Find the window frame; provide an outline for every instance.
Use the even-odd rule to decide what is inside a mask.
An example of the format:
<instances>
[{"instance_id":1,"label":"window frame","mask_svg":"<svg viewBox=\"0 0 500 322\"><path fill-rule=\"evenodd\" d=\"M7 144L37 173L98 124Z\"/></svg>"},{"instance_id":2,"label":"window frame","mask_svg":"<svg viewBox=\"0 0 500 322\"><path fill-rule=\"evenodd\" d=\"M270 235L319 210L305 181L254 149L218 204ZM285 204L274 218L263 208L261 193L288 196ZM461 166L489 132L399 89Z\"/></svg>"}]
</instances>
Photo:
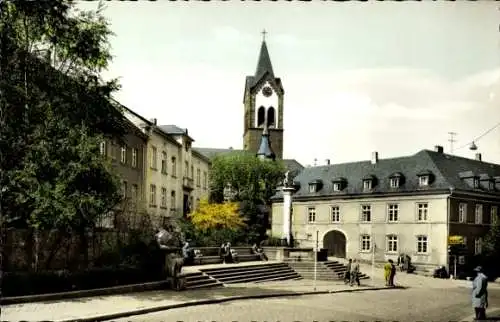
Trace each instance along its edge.
<instances>
[{"instance_id":1,"label":"window frame","mask_svg":"<svg viewBox=\"0 0 500 322\"><path fill-rule=\"evenodd\" d=\"M316 221L316 207L310 206L311 207L307 207L307 219L308 223L315 223ZM312 221L311 219L312 217Z\"/></svg>"},{"instance_id":2,"label":"window frame","mask_svg":"<svg viewBox=\"0 0 500 322\"><path fill-rule=\"evenodd\" d=\"M391 223L395 223L399 222L399 204L395 203L391 203L387 204L387 222ZM391 217L392 215L392 219Z\"/></svg>"},{"instance_id":3,"label":"window frame","mask_svg":"<svg viewBox=\"0 0 500 322\"><path fill-rule=\"evenodd\" d=\"M137 168L138 164L138 149L136 148L132 148L131 159L131 165L133 168Z\"/></svg>"},{"instance_id":4,"label":"window frame","mask_svg":"<svg viewBox=\"0 0 500 322\"><path fill-rule=\"evenodd\" d=\"M458 208L458 222L461 223L467 223L468 219L468 204L463 202L460 202Z\"/></svg>"},{"instance_id":5,"label":"window frame","mask_svg":"<svg viewBox=\"0 0 500 322\"><path fill-rule=\"evenodd\" d=\"M417 218L417 222L428 222L429 220L429 203L427 202L417 202L416 204ZM422 220L421 215L424 214L425 219L423 219Z\"/></svg>"},{"instance_id":6,"label":"window frame","mask_svg":"<svg viewBox=\"0 0 500 322\"><path fill-rule=\"evenodd\" d=\"M149 199L149 205L152 207L156 207L156 198L157 200L156 191L156 185L152 184L150 184Z\"/></svg>"},{"instance_id":7,"label":"window frame","mask_svg":"<svg viewBox=\"0 0 500 322\"><path fill-rule=\"evenodd\" d=\"M395 188L399 188L400 186L400 178L398 177L393 177L391 178L390 179L390 188L395 189Z\"/></svg>"},{"instance_id":8,"label":"window frame","mask_svg":"<svg viewBox=\"0 0 500 322\"><path fill-rule=\"evenodd\" d=\"M337 205L332 205L330 208L330 221L333 223L339 223L341 222L340 213L340 207Z\"/></svg>"},{"instance_id":9,"label":"window frame","mask_svg":"<svg viewBox=\"0 0 500 322\"><path fill-rule=\"evenodd\" d=\"M160 207L165 208L167 208L167 189L166 187L162 187L161 190L161 198Z\"/></svg>"},{"instance_id":10,"label":"window frame","mask_svg":"<svg viewBox=\"0 0 500 322\"><path fill-rule=\"evenodd\" d=\"M429 176L427 175L421 175L423 176L419 176L419 185L420 187L424 187L429 185Z\"/></svg>"},{"instance_id":11,"label":"window frame","mask_svg":"<svg viewBox=\"0 0 500 322\"><path fill-rule=\"evenodd\" d=\"M483 223L483 212L484 208L483 204L476 204L475 206L474 219L474 223L477 225L482 225Z\"/></svg>"},{"instance_id":12,"label":"window frame","mask_svg":"<svg viewBox=\"0 0 500 322\"><path fill-rule=\"evenodd\" d=\"M372 216L371 205L369 204L362 204L361 207L361 212L360 221L363 222L372 222ZM368 218L369 220L368 221L365 215L368 214L369 218Z\"/></svg>"},{"instance_id":13,"label":"window frame","mask_svg":"<svg viewBox=\"0 0 500 322\"><path fill-rule=\"evenodd\" d=\"M341 183L337 182L334 182L333 185L333 191L337 192L341 191Z\"/></svg>"},{"instance_id":14,"label":"window frame","mask_svg":"<svg viewBox=\"0 0 500 322\"><path fill-rule=\"evenodd\" d=\"M317 191L317 189L316 184L312 183L311 184L310 183L308 187L309 189L309 193L316 193Z\"/></svg>"},{"instance_id":15,"label":"window frame","mask_svg":"<svg viewBox=\"0 0 500 322\"><path fill-rule=\"evenodd\" d=\"M161 173L163 174L167 174L168 172L168 164L167 159L168 161L168 155L166 151L162 151L161 169Z\"/></svg>"},{"instance_id":16,"label":"window frame","mask_svg":"<svg viewBox=\"0 0 500 322\"><path fill-rule=\"evenodd\" d=\"M372 236L368 234L361 234L360 237L360 252L371 252L372 250ZM368 245L368 247L364 247L367 245Z\"/></svg>"},{"instance_id":17,"label":"window frame","mask_svg":"<svg viewBox=\"0 0 500 322\"><path fill-rule=\"evenodd\" d=\"M370 179L365 179L367 180L363 180L363 190L365 191L369 191L373 189L372 184L372 180Z\"/></svg>"},{"instance_id":18,"label":"window frame","mask_svg":"<svg viewBox=\"0 0 500 322\"><path fill-rule=\"evenodd\" d=\"M395 234L388 234L386 237L386 252L389 253L398 253L399 249L399 237Z\"/></svg>"},{"instance_id":19,"label":"window frame","mask_svg":"<svg viewBox=\"0 0 500 322\"><path fill-rule=\"evenodd\" d=\"M417 235L416 238L416 254L421 255L428 255L429 253L429 240L428 236L424 235ZM425 245L425 251L423 251L419 250L420 247L424 248Z\"/></svg>"},{"instance_id":20,"label":"window frame","mask_svg":"<svg viewBox=\"0 0 500 322\"><path fill-rule=\"evenodd\" d=\"M122 164L126 164L127 160L127 149L126 145L122 145L120 148L120 163Z\"/></svg>"}]
</instances>

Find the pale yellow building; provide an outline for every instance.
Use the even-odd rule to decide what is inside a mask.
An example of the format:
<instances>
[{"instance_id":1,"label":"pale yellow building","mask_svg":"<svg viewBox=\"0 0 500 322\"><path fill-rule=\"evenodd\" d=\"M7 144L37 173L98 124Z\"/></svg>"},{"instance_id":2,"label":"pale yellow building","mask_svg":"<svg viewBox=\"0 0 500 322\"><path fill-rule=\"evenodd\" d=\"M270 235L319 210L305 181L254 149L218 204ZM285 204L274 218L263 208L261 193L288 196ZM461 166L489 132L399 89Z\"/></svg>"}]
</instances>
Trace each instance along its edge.
<instances>
[{"instance_id":1,"label":"pale yellow building","mask_svg":"<svg viewBox=\"0 0 500 322\"><path fill-rule=\"evenodd\" d=\"M356 258L366 261L384 262L390 259L397 260L398 254L408 254L417 267L434 268L439 265L449 265L451 258L455 259L453 251L448 249L450 236L461 236L468 255L463 257L478 255L482 250L482 241L491 224L497 220L500 203L500 165L483 162L479 153L474 160L443 153L442 147L437 146L435 151L423 150L411 156L379 160L377 152L373 153L371 161L366 161L306 168L295 178L292 186L275 195L272 210L272 234L279 238L287 238L291 234L300 247L314 247L317 239L319 248L325 248L330 256L345 258Z\"/></svg>"},{"instance_id":2,"label":"pale yellow building","mask_svg":"<svg viewBox=\"0 0 500 322\"><path fill-rule=\"evenodd\" d=\"M193 140L188 134L187 130L182 129L173 125L157 125L156 118L150 121L126 108L125 113L127 118L148 135L147 150L146 182L145 184L147 208L152 221L160 227L168 217L177 216L175 217L186 216L196 206L200 199L208 196L208 178L210 166L210 160L191 148Z\"/></svg>"}]
</instances>

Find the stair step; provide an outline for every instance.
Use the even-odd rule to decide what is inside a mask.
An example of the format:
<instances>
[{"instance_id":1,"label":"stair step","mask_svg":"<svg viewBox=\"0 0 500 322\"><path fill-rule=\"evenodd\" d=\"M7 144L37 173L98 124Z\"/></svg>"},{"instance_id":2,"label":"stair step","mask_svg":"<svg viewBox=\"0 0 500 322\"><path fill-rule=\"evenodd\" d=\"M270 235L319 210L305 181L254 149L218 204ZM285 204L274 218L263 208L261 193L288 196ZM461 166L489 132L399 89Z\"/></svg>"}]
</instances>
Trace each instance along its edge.
<instances>
[{"instance_id":1,"label":"stair step","mask_svg":"<svg viewBox=\"0 0 500 322\"><path fill-rule=\"evenodd\" d=\"M224 286L223 283L217 282L213 282L215 283L206 284L202 284L196 285L186 286L186 289L190 289L188 290L194 289L209 288L222 287Z\"/></svg>"},{"instance_id":2,"label":"stair step","mask_svg":"<svg viewBox=\"0 0 500 322\"><path fill-rule=\"evenodd\" d=\"M292 279L301 279L301 277L296 277L296 274L293 274L289 275L281 276L264 280L254 282L257 283L261 283L273 281L278 281Z\"/></svg>"},{"instance_id":3,"label":"stair step","mask_svg":"<svg viewBox=\"0 0 500 322\"><path fill-rule=\"evenodd\" d=\"M206 279L193 281L186 281L186 285L190 286L193 285L197 285L208 284L218 282L217 280L207 277Z\"/></svg>"},{"instance_id":4,"label":"stair step","mask_svg":"<svg viewBox=\"0 0 500 322\"><path fill-rule=\"evenodd\" d=\"M237 271L254 270L268 269L271 267L288 267L286 264L282 263L275 263L277 264L272 264L245 266L220 267L219 268L207 269L200 269L200 272L201 271L208 274L215 274L218 272L229 272L229 271L233 272Z\"/></svg>"},{"instance_id":5,"label":"stair step","mask_svg":"<svg viewBox=\"0 0 500 322\"><path fill-rule=\"evenodd\" d=\"M261 277L284 273L295 273L296 275L296 272L292 270L274 270L276 271L271 271L266 274L262 274L261 272L247 272L247 274L224 276L213 277L220 281L223 282L230 280L237 279L249 279L255 277Z\"/></svg>"},{"instance_id":6,"label":"stair step","mask_svg":"<svg viewBox=\"0 0 500 322\"><path fill-rule=\"evenodd\" d=\"M261 274L272 273L276 271L288 270L292 270L290 268L285 266L286 267L272 267L263 269L255 270L248 270L250 269L245 270L231 271L224 272L210 273L210 276L217 279L225 277L235 276L239 276L249 274Z\"/></svg>"},{"instance_id":7,"label":"stair step","mask_svg":"<svg viewBox=\"0 0 500 322\"><path fill-rule=\"evenodd\" d=\"M263 276L256 276L249 278L245 278L235 279L228 281L225 282L225 284L247 283L251 282L262 281L267 281L273 278L280 277L298 277L299 275L293 272L284 272L280 274L267 275Z\"/></svg>"}]
</instances>

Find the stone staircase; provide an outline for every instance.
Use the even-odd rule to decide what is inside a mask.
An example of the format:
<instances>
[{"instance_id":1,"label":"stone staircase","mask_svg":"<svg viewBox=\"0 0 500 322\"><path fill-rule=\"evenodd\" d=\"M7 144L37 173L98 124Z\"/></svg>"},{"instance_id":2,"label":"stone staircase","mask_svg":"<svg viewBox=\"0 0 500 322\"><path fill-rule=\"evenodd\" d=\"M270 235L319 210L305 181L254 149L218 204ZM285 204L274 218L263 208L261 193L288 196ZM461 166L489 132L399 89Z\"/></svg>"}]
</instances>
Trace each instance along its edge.
<instances>
[{"instance_id":1,"label":"stone staircase","mask_svg":"<svg viewBox=\"0 0 500 322\"><path fill-rule=\"evenodd\" d=\"M182 275L186 278L186 289L199 289L203 288L222 287L223 283L213 278L202 272L189 272Z\"/></svg>"},{"instance_id":2,"label":"stone staircase","mask_svg":"<svg viewBox=\"0 0 500 322\"><path fill-rule=\"evenodd\" d=\"M323 262L317 262L316 277L317 280L339 280L343 279L347 267L343 264L337 261L325 261ZM304 279L314 279L314 261L310 260L297 261L289 260L285 262ZM367 279L369 278L366 274L362 273L360 275L360 279Z\"/></svg>"},{"instance_id":3,"label":"stone staircase","mask_svg":"<svg viewBox=\"0 0 500 322\"><path fill-rule=\"evenodd\" d=\"M257 265L235 265L224 267L208 268L206 269L200 268L200 271L212 278L224 284L246 283L255 282L277 281L280 280L301 279L301 276L296 272L286 263L264 263Z\"/></svg>"}]
</instances>

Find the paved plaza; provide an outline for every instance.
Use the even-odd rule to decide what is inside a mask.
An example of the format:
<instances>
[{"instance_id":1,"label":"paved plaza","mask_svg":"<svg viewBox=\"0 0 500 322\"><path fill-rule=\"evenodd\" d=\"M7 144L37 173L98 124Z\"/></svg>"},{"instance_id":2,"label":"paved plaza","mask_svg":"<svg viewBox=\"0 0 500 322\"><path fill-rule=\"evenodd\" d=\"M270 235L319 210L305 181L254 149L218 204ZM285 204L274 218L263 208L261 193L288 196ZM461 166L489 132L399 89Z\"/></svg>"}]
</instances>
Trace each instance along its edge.
<instances>
[{"instance_id":1,"label":"paved plaza","mask_svg":"<svg viewBox=\"0 0 500 322\"><path fill-rule=\"evenodd\" d=\"M245 301L237 301L219 304L192 307L171 310L117 320L121 322L132 321L184 321L188 322L207 321L215 321L219 322L232 321L246 322L255 321L281 322L302 321L444 321L472 321L472 311L468 291L462 288L448 289L435 289L415 288L412 289L370 292L343 293L286 298ZM496 289L491 300L493 306L500 307L500 292ZM489 312L491 316L500 316L500 311L494 308Z\"/></svg>"}]
</instances>

